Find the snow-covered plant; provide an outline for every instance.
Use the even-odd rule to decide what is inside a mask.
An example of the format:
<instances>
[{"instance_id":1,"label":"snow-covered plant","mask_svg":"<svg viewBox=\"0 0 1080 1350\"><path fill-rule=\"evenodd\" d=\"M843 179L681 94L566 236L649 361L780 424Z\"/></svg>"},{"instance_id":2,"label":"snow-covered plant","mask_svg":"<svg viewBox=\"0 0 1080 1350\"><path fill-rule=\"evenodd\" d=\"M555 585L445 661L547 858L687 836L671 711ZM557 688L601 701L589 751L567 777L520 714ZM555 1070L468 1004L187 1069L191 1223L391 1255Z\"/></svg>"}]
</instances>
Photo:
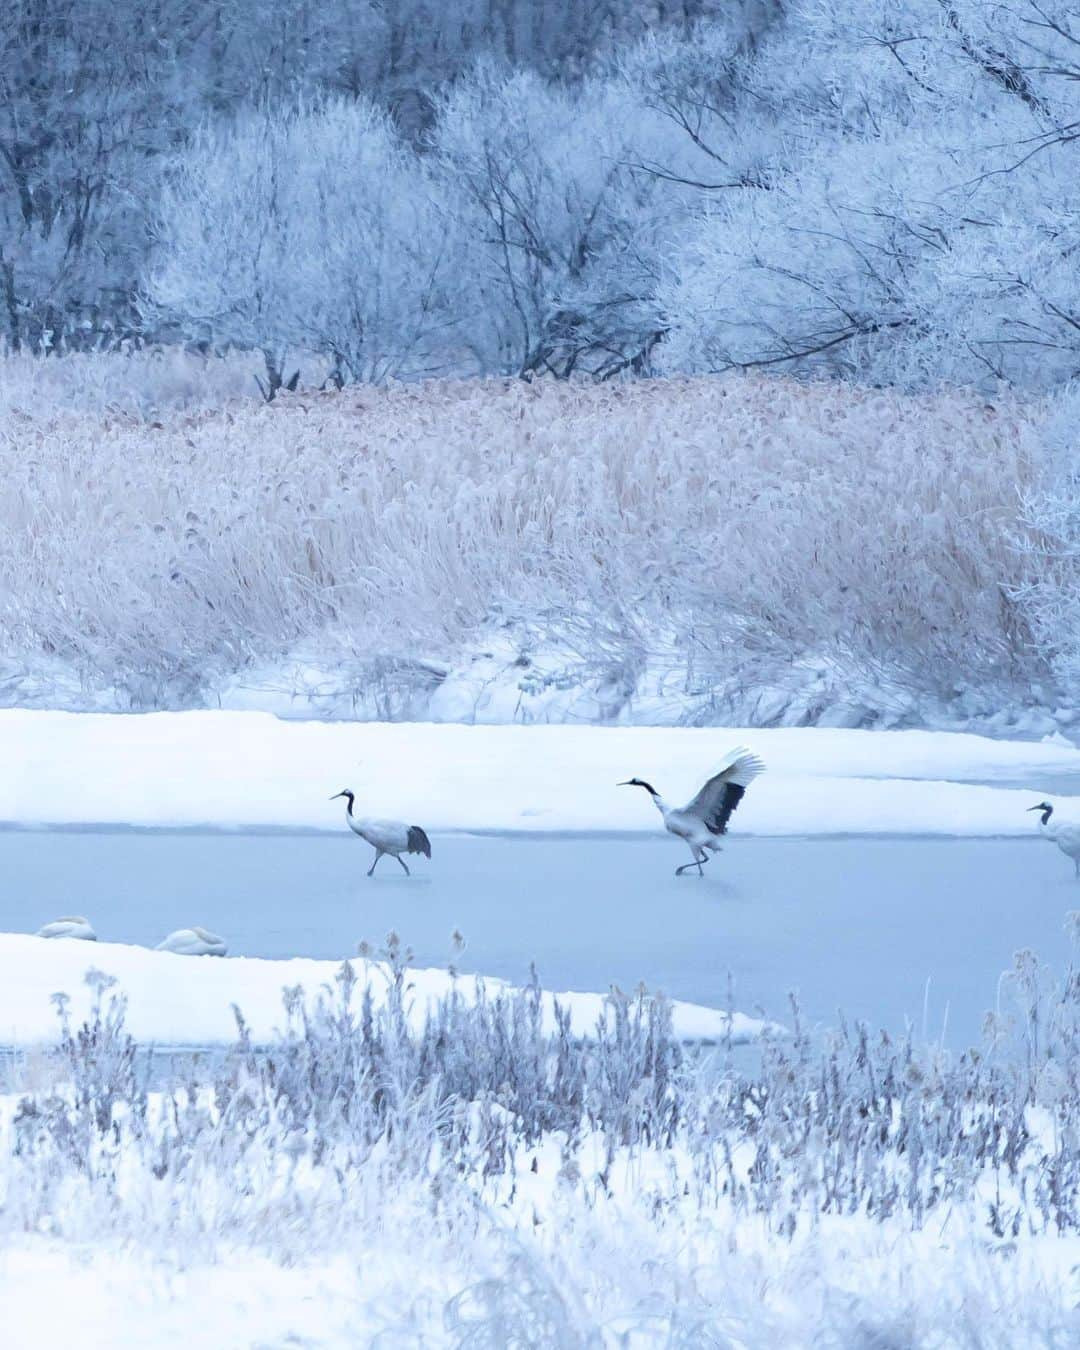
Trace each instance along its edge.
<instances>
[{"instance_id":1,"label":"snow-covered plant","mask_svg":"<svg viewBox=\"0 0 1080 1350\"><path fill-rule=\"evenodd\" d=\"M517 678L529 688L564 675L604 690L608 716L624 715L651 670L692 717L811 720L842 697L904 717L925 696L948 702L962 685L989 700L1022 697L1047 671L1016 595L1036 578L1031 556L1017 548L1019 493L1037 486L1039 411L1003 398L997 406L963 395L903 397L887 392L746 377L606 385L477 381L307 396L195 415L163 413L154 421L27 410L3 424L0 457L8 486L0 535L0 634L4 651L33 669L55 660L85 679L90 690L119 689L130 707L182 706L206 700L223 678L296 651L340 674L345 705L366 708L366 689L386 689L385 713L409 707L409 680L428 698L451 663L497 642L520 653Z\"/></svg>"},{"instance_id":2,"label":"snow-covered plant","mask_svg":"<svg viewBox=\"0 0 1080 1350\"><path fill-rule=\"evenodd\" d=\"M1076 371L1079 300L1072 257L1077 220L1072 183L1075 179L1079 15L1070 5L911 2L901 7L868 0L838 8L809 1L794 5L741 77L746 91L732 118L737 126L757 112L772 132L771 170L739 191L708 195L677 251L660 293L672 331L662 353L668 369L815 368L880 382L924 385L950 380L992 387L1003 378L1036 388L1053 385Z\"/></svg>"},{"instance_id":3,"label":"snow-covered plant","mask_svg":"<svg viewBox=\"0 0 1080 1350\"><path fill-rule=\"evenodd\" d=\"M252 116L225 133L209 133L184 151L169 171L156 216L157 260L146 286L153 313L177 318L189 335L266 350L269 368L277 371L283 351L313 352L329 361L339 380L378 382L392 375L423 371L435 346L452 345L444 297L454 251L435 206L436 189L422 161L403 143L385 115L354 100L298 112Z\"/></svg>"},{"instance_id":4,"label":"snow-covered plant","mask_svg":"<svg viewBox=\"0 0 1080 1350\"><path fill-rule=\"evenodd\" d=\"M621 82L594 81L577 90L553 86L526 72L507 73L484 64L468 79L455 85L442 101L431 141L440 172L457 193L448 202L464 242L465 289L457 303L468 316L462 331L482 370L520 374L546 371L566 375L578 368L606 375L645 359L660 335L650 306L654 181L633 166L634 106Z\"/></svg>"},{"instance_id":5,"label":"snow-covered plant","mask_svg":"<svg viewBox=\"0 0 1080 1350\"><path fill-rule=\"evenodd\" d=\"M928 1276L904 1245L934 1245L935 1262L959 1261L967 1281L996 1252L1016 1272L1029 1243L1045 1259L1055 1238L1080 1231L1080 985L1073 967L1055 981L1028 952L1018 952L981 1045L959 1053L843 1023L831 1034L806 1031L793 1004L792 1034L747 1053L677 1044L662 1000L614 991L602 1018L587 1035L573 1035L561 1009L542 1017L540 986L467 1000L454 990L425 1009L414 1008L405 946L392 934L378 960L343 965L331 989L284 991L285 1027L271 1044L255 1045L240 1015L238 1043L211 1056L146 1057L125 1038L122 1000L101 981L86 1024L64 1028L61 1049L34 1066L37 1084L0 1101L0 1249L17 1255L28 1233L74 1243L95 1259L134 1243L167 1264L266 1261L279 1271L353 1251L370 1266L380 1246L453 1281L435 1302L455 1329L535 1325L586 1326L614 1315L655 1331L693 1321L761 1334L746 1345L774 1346L784 1299L746 1307L711 1266L730 1261L746 1276L755 1268L742 1248L768 1241L770 1281L791 1262L800 1271L798 1312L806 1324L805 1283L834 1280L821 1254L839 1243L872 1258L883 1251L922 1287ZM845 1329L876 1324L865 1305L843 1300ZM548 1265L563 1245L568 1269L555 1280ZM959 1313L933 1305L950 1328ZM516 1300L503 1282L518 1271ZM1028 1294L1011 1315L1028 1318ZM595 1283L585 1273L605 1263Z\"/></svg>"},{"instance_id":6,"label":"snow-covered plant","mask_svg":"<svg viewBox=\"0 0 1080 1350\"><path fill-rule=\"evenodd\" d=\"M132 417L150 424L159 413L220 411L230 405L249 400L263 371L263 360L258 353L236 351L210 356L176 345L146 346L105 352L61 351L44 361L28 351L15 352L0 346L0 422L9 427L23 415L35 416L47 408L51 417L65 414ZM325 377L324 366L305 362L304 377L317 383Z\"/></svg>"},{"instance_id":7,"label":"snow-covered plant","mask_svg":"<svg viewBox=\"0 0 1080 1350\"><path fill-rule=\"evenodd\" d=\"M1045 405L1040 437L1042 449L1036 477L1020 489L1021 505L1015 548L1025 561L1026 579L1015 588L1014 599L1027 617L1033 641L1061 681L1072 688L1080 678L1080 436L1077 419L1080 412L1080 386L1071 383Z\"/></svg>"}]
</instances>

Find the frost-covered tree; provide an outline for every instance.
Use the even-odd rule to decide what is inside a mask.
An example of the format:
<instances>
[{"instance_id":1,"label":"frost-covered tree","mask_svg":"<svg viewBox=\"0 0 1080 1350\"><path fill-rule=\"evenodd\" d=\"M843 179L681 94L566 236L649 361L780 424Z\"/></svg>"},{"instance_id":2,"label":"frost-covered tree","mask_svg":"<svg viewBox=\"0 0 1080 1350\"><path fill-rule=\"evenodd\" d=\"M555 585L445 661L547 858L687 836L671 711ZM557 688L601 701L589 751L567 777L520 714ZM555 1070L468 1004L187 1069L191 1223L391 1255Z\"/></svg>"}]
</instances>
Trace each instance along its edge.
<instances>
[{"instance_id":1,"label":"frost-covered tree","mask_svg":"<svg viewBox=\"0 0 1080 1350\"><path fill-rule=\"evenodd\" d=\"M187 114L187 95L154 41L155 23L174 0L133 8L94 0L10 0L0 29L0 331L10 345L47 349L53 342L85 333L93 341L130 321L129 299L138 274L145 240L140 203L153 181L152 160Z\"/></svg>"},{"instance_id":2,"label":"frost-covered tree","mask_svg":"<svg viewBox=\"0 0 1080 1350\"><path fill-rule=\"evenodd\" d=\"M101 345L140 331L132 300L149 241L147 206L155 201L159 159L170 156L208 123L246 117L256 108L283 112L334 97L361 98L393 111L400 126L415 138L429 119L440 89L488 54L563 81L583 78L594 55L656 23L681 29L716 7L720 0L662 0L642 8L592 0L401 0L391 5L375 0L259 0L150 0L118 5L107 0L8 0L0 27L0 336L13 346Z\"/></svg>"},{"instance_id":3,"label":"frost-covered tree","mask_svg":"<svg viewBox=\"0 0 1080 1350\"><path fill-rule=\"evenodd\" d=\"M284 348L315 352L328 359L339 381L374 380L424 371L452 341L445 297L454 245L438 209L439 190L423 161L403 142L387 116L366 103L339 101L314 110L246 119L232 131L204 136L172 164L159 204L156 226L157 260L147 283L148 312L176 320L190 337L265 349L271 368Z\"/></svg>"},{"instance_id":4,"label":"frost-covered tree","mask_svg":"<svg viewBox=\"0 0 1080 1350\"><path fill-rule=\"evenodd\" d=\"M534 75L483 66L444 98L433 137L433 155L450 189L455 224L467 244L462 266L474 308L467 324L468 341L482 367L512 373L544 371L567 374L578 368L604 372L642 361L657 338L657 323L651 309L652 233L656 181L634 168L633 136L634 106L621 82L599 80L573 91L552 86Z\"/></svg>"},{"instance_id":5,"label":"frost-covered tree","mask_svg":"<svg viewBox=\"0 0 1080 1350\"><path fill-rule=\"evenodd\" d=\"M344 379L437 369L565 373L775 367L915 385L940 380L1047 387L1075 376L1080 356L1080 291L1073 262L1078 223L1074 187L1080 143L1080 10L1074 0L931 0L791 1L660 0L638 9L574 0L427 0L240 3L236 0L148 0L134 13L100 0L12 0L0 43L0 337L35 349L175 333L158 325L168 311L182 335L205 334L276 352L285 343L328 353ZM344 106L389 113L408 150L385 127L354 152ZM333 220L338 181L364 210L341 230ZM223 229L201 243L194 203ZM140 276L161 306L134 306ZM317 147L306 167L303 137ZM172 186L157 190L166 163Z\"/></svg>"},{"instance_id":6,"label":"frost-covered tree","mask_svg":"<svg viewBox=\"0 0 1080 1350\"><path fill-rule=\"evenodd\" d=\"M749 115L746 103L747 83L760 30L748 27L741 15L697 26L690 37L667 30L655 32L621 53L616 66L635 107L632 142L640 159L637 166L670 187L708 195L745 187L762 187L769 179L769 161L777 152L777 121L770 115ZM701 198L683 194L682 205L695 206Z\"/></svg>"},{"instance_id":7,"label":"frost-covered tree","mask_svg":"<svg viewBox=\"0 0 1080 1350\"><path fill-rule=\"evenodd\" d=\"M902 7L869 0L838 9L803 0L745 73L735 122L749 126L755 109L777 129L771 172L737 192L707 193L674 258L661 295L671 330L663 356L669 370L770 366L815 368L887 382L1014 380L1043 386L1071 376L1080 357L1080 286L1073 260L1079 223L1074 186L1080 161L1080 9L1021 0L991 7L973 0L911 0Z\"/></svg>"}]
</instances>

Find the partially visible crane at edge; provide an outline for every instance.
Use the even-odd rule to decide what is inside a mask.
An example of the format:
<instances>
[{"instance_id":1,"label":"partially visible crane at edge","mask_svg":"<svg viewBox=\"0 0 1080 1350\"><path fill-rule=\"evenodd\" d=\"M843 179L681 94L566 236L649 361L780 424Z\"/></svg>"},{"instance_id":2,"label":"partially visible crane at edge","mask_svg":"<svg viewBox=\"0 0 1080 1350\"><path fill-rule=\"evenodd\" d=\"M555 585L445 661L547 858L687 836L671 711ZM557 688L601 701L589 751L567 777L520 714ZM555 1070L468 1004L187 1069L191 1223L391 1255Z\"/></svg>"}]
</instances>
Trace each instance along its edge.
<instances>
[{"instance_id":1,"label":"partially visible crane at edge","mask_svg":"<svg viewBox=\"0 0 1080 1350\"><path fill-rule=\"evenodd\" d=\"M1040 829L1043 836L1056 844L1058 848L1073 860L1076 878L1080 879L1080 825L1059 820L1055 823L1051 819L1054 809L1049 802L1043 801L1027 810L1041 812Z\"/></svg>"}]
</instances>

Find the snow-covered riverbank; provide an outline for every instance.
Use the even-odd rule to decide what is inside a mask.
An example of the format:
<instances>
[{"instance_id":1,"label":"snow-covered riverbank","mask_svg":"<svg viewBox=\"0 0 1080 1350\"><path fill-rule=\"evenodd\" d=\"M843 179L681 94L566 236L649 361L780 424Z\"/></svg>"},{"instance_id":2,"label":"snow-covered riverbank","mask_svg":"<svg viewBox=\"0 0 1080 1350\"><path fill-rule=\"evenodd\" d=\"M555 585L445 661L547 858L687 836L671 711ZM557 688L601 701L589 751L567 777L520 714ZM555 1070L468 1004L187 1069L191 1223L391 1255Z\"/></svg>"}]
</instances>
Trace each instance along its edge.
<instances>
[{"instance_id":1,"label":"snow-covered riverbank","mask_svg":"<svg viewBox=\"0 0 1080 1350\"><path fill-rule=\"evenodd\" d=\"M69 1013L76 1026L88 1015L95 994L84 978L91 968L113 978L127 1002L126 1027L139 1043L197 1046L230 1043L238 1036L234 1007L239 1009L255 1042L269 1043L286 1022L282 991L301 986L310 1004L331 987L341 963L327 960L184 957L123 944L46 939L0 932L0 1046L29 1045L57 1041L61 1029L51 995L61 991L69 996ZM718 1042L745 1043L759 1038L772 1024L736 1013L730 1023L726 1012L683 1002L672 1003L673 1032L680 1040ZM473 976L452 977L444 970L410 968L407 977L410 1018L420 1028L429 1007L455 989L468 1004L477 1000L480 982ZM542 994L544 1026L554 1032L556 1001L569 1012L573 1034L586 1035L612 1010L603 993L546 993ZM352 963L361 985L369 985L375 1005L383 1003L391 976L385 962L357 959ZM482 980L483 996L493 1000L511 989L503 980Z\"/></svg>"},{"instance_id":2,"label":"snow-covered riverbank","mask_svg":"<svg viewBox=\"0 0 1080 1350\"><path fill-rule=\"evenodd\" d=\"M258 712L200 712L118 715L12 710L0 712L0 822L23 825L98 824L171 827L340 829L342 804L328 798L349 785L371 813L407 817L430 830L655 831L658 817L644 795L615 786L633 774L651 780L669 800L689 799L731 746L745 741L764 757L768 770L740 806L733 831L777 835L860 832L975 835L1032 833L1034 820L1025 810L1043 795L1080 794L1080 751L1061 741L1001 741L972 735L917 731L878 732L818 728L770 729L535 726L288 722Z\"/></svg>"}]
</instances>

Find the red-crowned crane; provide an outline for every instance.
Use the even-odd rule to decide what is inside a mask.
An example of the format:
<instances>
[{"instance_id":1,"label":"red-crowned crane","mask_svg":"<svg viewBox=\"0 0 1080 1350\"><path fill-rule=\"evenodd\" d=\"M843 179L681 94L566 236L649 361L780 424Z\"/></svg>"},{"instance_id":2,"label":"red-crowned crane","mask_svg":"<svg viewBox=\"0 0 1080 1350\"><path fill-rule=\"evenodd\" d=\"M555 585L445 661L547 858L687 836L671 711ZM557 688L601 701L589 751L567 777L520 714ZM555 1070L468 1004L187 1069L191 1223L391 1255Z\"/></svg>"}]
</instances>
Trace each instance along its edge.
<instances>
[{"instance_id":1,"label":"red-crowned crane","mask_svg":"<svg viewBox=\"0 0 1080 1350\"><path fill-rule=\"evenodd\" d=\"M710 853L720 852L719 838L725 833L729 818L741 800L750 782L765 769L763 762L746 748L740 747L729 752L724 759L724 766L704 784L692 801L682 808L669 807L648 782L634 777L618 785L637 785L647 791L661 814L667 831L686 842L692 853L693 861L676 869L676 877L696 865L700 876Z\"/></svg>"},{"instance_id":2,"label":"red-crowned crane","mask_svg":"<svg viewBox=\"0 0 1080 1350\"><path fill-rule=\"evenodd\" d=\"M330 801L342 797L347 798L346 821L350 829L373 846L375 850L375 858L366 875L371 877L381 857L385 854L395 857L407 875L411 875L408 867L401 855L405 853L421 854L431 859L431 845L427 835L421 827L390 820L357 817L354 813L355 794L349 788L330 797Z\"/></svg>"},{"instance_id":3,"label":"red-crowned crane","mask_svg":"<svg viewBox=\"0 0 1080 1350\"><path fill-rule=\"evenodd\" d=\"M1058 848L1074 861L1075 876L1080 879L1080 825L1063 821L1051 822L1054 809L1051 803L1044 801L1027 810L1041 812L1040 829L1043 836L1056 844Z\"/></svg>"}]
</instances>

